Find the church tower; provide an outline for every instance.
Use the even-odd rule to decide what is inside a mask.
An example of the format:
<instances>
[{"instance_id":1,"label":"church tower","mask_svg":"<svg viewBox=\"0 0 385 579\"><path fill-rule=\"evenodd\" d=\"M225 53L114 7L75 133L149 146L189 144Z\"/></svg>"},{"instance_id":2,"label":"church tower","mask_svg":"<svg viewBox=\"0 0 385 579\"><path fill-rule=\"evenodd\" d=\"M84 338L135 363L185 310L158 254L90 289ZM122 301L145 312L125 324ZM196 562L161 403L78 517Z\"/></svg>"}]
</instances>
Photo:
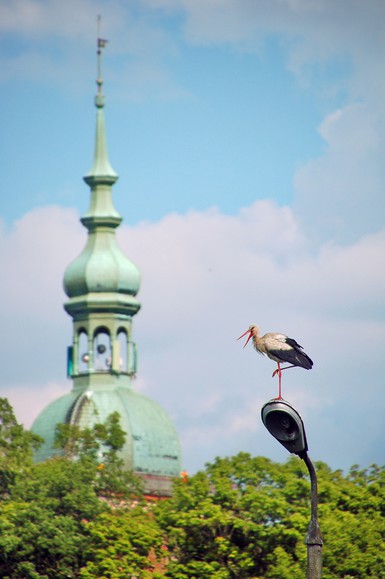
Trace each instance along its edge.
<instances>
[{"instance_id":1,"label":"church tower","mask_svg":"<svg viewBox=\"0 0 385 579\"><path fill-rule=\"evenodd\" d=\"M104 421L113 412L119 412L121 425L126 434L126 441L121 456L126 467L143 479L146 495L167 496L171 491L171 480L180 474L180 448L177 434L168 416L158 404L133 389L132 382L137 370L137 349L132 337L132 319L141 307L136 297L140 284L140 275L137 268L118 247L115 234L122 220L112 202L112 188L118 177L109 162L104 123L104 96L102 92L101 61L101 50L107 42L98 37L98 73L95 105L97 110L94 158L92 167L84 178L91 192L90 207L80 221L88 232L87 242L82 252L67 268L64 275L64 288L69 300L63 306L73 320L73 339L67 355L67 373L73 384L72 391L47 406L36 419L32 427L33 432L43 437L45 441L36 454L36 461L43 461L59 452L53 447L56 424L64 422L85 428Z\"/></svg>"}]
</instances>

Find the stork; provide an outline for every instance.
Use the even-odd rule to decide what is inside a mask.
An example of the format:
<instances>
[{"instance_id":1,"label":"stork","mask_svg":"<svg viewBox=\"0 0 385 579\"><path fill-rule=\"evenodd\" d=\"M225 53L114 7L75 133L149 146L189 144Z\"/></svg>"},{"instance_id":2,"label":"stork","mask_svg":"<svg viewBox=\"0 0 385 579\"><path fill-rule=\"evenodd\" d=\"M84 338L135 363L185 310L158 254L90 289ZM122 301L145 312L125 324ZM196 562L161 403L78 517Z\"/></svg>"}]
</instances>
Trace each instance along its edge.
<instances>
[{"instance_id":1,"label":"stork","mask_svg":"<svg viewBox=\"0 0 385 579\"><path fill-rule=\"evenodd\" d=\"M313 367L313 362L308 355L304 352L302 347L294 339L290 338L283 334L279 333L268 333L263 336L260 336L258 327L254 324L249 326L248 330L241 335L238 340L248 334L248 337L244 345L244 348L252 338L254 347L260 354L265 355L277 363L277 369L273 372L272 377L278 374L279 382L279 388L278 399L282 399L282 389L281 385L282 371L297 366L309 370ZM287 363L291 364L289 366L281 367L281 363Z\"/></svg>"}]
</instances>

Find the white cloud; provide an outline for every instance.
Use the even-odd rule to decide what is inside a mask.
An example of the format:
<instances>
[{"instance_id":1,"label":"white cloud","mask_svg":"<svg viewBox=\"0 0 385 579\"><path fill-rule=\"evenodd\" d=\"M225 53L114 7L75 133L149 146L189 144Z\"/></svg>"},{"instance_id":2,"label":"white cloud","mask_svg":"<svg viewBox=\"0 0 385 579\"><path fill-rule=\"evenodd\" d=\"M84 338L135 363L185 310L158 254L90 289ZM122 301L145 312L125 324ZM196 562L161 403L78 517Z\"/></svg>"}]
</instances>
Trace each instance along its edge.
<instances>
[{"instance_id":1,"label":"white cloud","mask_svg":"<svg viewBox=\"0 0 385 579\"><path fill-rule=\"evenodd\" d=\"M119 244L139 267L144 278L139 297L143 307L134 321L134 335L139 347L139 389L159 402L171 416L183 441L185 462L189 470L198 468L216 455L225 455L244 450L258 454L273 452L260 425L260 406L276 394L277 383L270 377L275 365L269 360L258 356L249 345L245 351L236 339L253 322L259 323L263 331L283 331L297 339L316 363L313 370L292 369L283 377L284 396L295 403L309 426L315 456L338 467L364 460L354 441L357 416L362 420L362 443L359 448L367 450L367 461L382 461L385 457L377 441L380 433L371 427L372 420L380 420L385 404L381 395L381 349L385 339L385 324L380 315L384 292L385 276L380 261L385 249L385 232L366 236L354 244L344 246L326 245L313 255L306 251L306 241L291 210L263 200L231 217L214 210L167 216L159 222L120 228ZM25 216L12 231L3 231L1 265L9 284L2 305L1 317L5 320L8 333L12 324L18 328L19 350L23 365L17 364L11 350L16 344L4 332L2 342L3 362L1 394L8 396L23 418L63 392L65 365L65 348L69 340L71 321L61 307L64 297L60 285L65 266L83 249L85 235L73 211L52 207L38 209ZM328 436L341 436L345 446L343 455L334 450ZM370 414L360 414L369 394L377 399ZM338 424L339 407L348 403L351 408L343 423ZM39 362L41 355L49 364ZM34 336L26 344L25 336ZM329 429L330 420L338 420Z\"/></svg>"},{"instance_id":2,"label":"white cloud","mask_svg":"<svg viewBox=\"0 0 385 579\"><path fill-rule=\"evenodd\" d=\"M80 251L85 235L74 210L52 206L33 210L26 214L8 230L3 224L0 230L0 259L2 275L2 304L0 316L3 331L0 338L0 347L5 361L2 373L2 384L6 387L24 383L31 379L33 383L41 383L41 388L45 380L56 380L62 376L61 370L65 368L66 346L71 336L70 320L62 308L65 296L62 286L63 273L66 266Z\"/></svg>"},{"instance_id":3,"label":"white cloud","mask_svg":"<svg viewBox=\"0 0 385 579\"><path fill-rule=\"evenodd\" d=\"M121 243L140 266L143 274L141 297L143 309L135 321L135 334L141 346L141 369L149 376L149 393L172 411L185 444L192 449L198 430L205 441L202 452L226 453L226 448L234 449L238 440L240 448L263 454L264 437L255 438L250 425L259 420L258 405L252 406L249 400L257 393L261 402L276 394L276 382L270 378L274 367L270 360L260 358L251 350L244 351L236 338L253 322L259 322L263 331L284 331L298 339L315 361L313 373L296 370L284 377L284 394L299 406L307 420L316 424L312 447L317 449L319 458L338 464L339 457L322 445L321 434L331 412L336 412L345 397L355 396L357 413L366 398L361 381L370 382L373 393L381 390L375 375L380 371L379 345L385 337L384 321L381 317L385 279L383 268L377 267L385 250L385 232L366 236L353 244L345 246L326 244L315 255L306 251L306 241L292 212L268 202L258 202L233 217L224 216L215 210L185 215L172 215L155 224L147 223L134 228L123 228ZM354 447L344 450L343 467L353 461ZM354 430L355 424L347 419L340 428ZM210 392L215 402L207 413ZM218 386L223 395L221 403L217 400Z\"/></svg>"},{"instance_id":4,"label":"white cloud","mask_svg":"<svg viewBox=\"0 0 385 579\"><path fill-rule=\"evenodd\" d=\"M197 43L232 43L246 47L255 45L256 40L271 35L282 35L293 42L288 46L293 70L298 71L310 62L327 60L336 55L344 57L352 56L359 61L362 52L373 58L378 58L384 43L382 25L385 9L381 0L372 0L369 7L358 0L343 0L337 3L332 0L261 0L257 2L250 0L239 2L235 0L144 0L143 4L154 9L163 9L168 14L175 12L183 13L185 17L185 27L187 38Z\"/></svg>"},{"instance_id":5,"label":"white cloud","mask_svg":"<svg viewBox=\"0 0 385 579\"><path fill-rule=\"evenodd\" d=\"M38 415L42 409L46 407L49 403L68 393L70 386L70 382L68 381L54 381L43 384L35 383L32 381L29 383L20 383L10 387L2 385L0 392L1 397L10 399L12 405L18 422L24 425L25 428L30 428L34 420Z\"/></svg>"},{"instance_id":6,"label":"white cloud","mask_svg":"<svg viewBox=\"0 0 385 579\"><path fill-rule=\"evenodd\" d=\"M35 321L39 319L39 311L43 300L48 319L57 309L58 303L63 299L62 280L64 269L71 258L76 256L76 252L80 253L81 239L85 239L85 233L79 225L77 214L73 209L64 209L58 206L52 206L32 210L16 222L9 231L4 224L0 229L0 258L2 265L3 279L2 294L6 303L10 302L16 307L20 316L29 318ZM14 311L5 307L3 315L12 317Z\"/></svg>"},{"instance_id":7,"label":"white cloud","mask_svg":"<svg viewBox=\"0 0 385 579\"><path fill-rule=\"evenodd\" d=\"M381 160L385 150L383 127L385 118L382 113L376 113L364 105L355 105L334 111L324 121L319 129L326 145L323 155L298 169L295 179L296 196L294 208L302 218L306 232L317 239L330 239L338 242L353 241L368 232L381 229L385 221L384 187L385 177L384 165Z\"/></svg>"}]
</instances>

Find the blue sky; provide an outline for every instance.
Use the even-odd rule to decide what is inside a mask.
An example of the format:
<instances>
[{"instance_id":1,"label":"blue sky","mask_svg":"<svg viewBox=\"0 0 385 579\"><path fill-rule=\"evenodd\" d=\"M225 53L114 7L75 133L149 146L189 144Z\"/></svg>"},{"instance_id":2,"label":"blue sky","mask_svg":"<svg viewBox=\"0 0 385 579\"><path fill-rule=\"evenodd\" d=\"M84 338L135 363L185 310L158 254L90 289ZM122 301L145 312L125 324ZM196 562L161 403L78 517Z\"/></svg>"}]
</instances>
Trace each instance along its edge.
<instances>
[{"instance_id":1,"label":"blue sky","mask_svg":"<svg viewBox=\"0 0 385 579\"><path fill-rule=\"evenodd\" d=\"M323 101L315 99L310 89L301 90L296 79L285 69L285 56L277 40L267 41L261 55L241 51L231 47L195 47L178 46L178 54L166 59L171 79L170 94L158 94L154 87L145 87L143 96L131 96L123 91L130 79L124 78L120 85L118 64L114 60L112 39L103 56L108 127L114 133L109 145L111 157L121 177L121 186L125 214L131 223L146 219L158 219L169 212L218 206L226 213L233 213L240 205L249 205L258 197L273 196L283 203L290 202L293 196L292 169L317 155L322 150L322 140L313 128L322 120ZM58 202L71 205L77 200L67 189L81 188L80 178L92 150L93 122L92 99L96 64L93 45L85 47L89 68L86 72L89 82L78 95L63 85L52 85L34 80L10 82L3 101L3 112L8 133L13 135L11 148L8 140L3 142L2 155L8 167L13 167L15 154L22 157L24 179L20 181L19 201L5 205L5 215L12 219L17 218L32 201L35 206ZM41 185L31 192L31 173L41 175ZM175 26L170 26L166 17L162 22L170 34L176 34ZM4 185L12 189L13 173L10 169ZM44 147L44 141L53 141L51 148ZM133 184L126 196L127 183Z\"/></svg>"},{"instance_id":2,"label":"blue sky","mask_svg":"<svg viewBox=\"0 0 385 579\"><path fill-rule=\"evenodd\" d=\"M260 324L262 332L281 331L300 341L315 363L313 371L294 370L284 378L284 396L298 408L306 423L312 456L336 468L385 462L383 416L385 408L381 362L384 341L385 77L384 3L380 1L276 0L104 0L6 0L0 4L0 96L2 180L0 260L3 273L3 298L0 312L3 328L3 365L0 394L10 398L20 419L28 426L46 403L71 388L65 377L65 350L71 338L71 321L61 307L66 298L62 289L63 270L85 245L85 232L78 220L88 207L89 193L81 178L91 167L95 126L96 16L102 14L102 36L110 39L103 54L106 127L111 164L119 175L113 201L125 220L118 233L121 246L142 272L141 309L133 323L140 356L137 388L160 402L171 415L181 437L185 467L192 472L211 459L244 450L283 461L286 452L270 439L260 422L260 406L275 394L273 363L256 355L251 347L244 350L236 339L252 322Z\"/></svg>"}]
</instances>

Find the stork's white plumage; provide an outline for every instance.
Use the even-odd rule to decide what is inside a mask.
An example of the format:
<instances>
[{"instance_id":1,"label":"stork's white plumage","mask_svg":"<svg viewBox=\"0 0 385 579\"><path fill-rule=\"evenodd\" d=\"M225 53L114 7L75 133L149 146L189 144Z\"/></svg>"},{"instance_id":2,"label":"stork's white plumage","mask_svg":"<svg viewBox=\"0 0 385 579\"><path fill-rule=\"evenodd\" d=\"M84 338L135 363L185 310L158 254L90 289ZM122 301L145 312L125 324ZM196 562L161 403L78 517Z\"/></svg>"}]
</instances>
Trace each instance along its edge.
<instances>
[{"instance_id":1,"label":"stork's white plumage","mask_svg":"<svg viewBox=\"0 0 385 579\"><path fill-rule=\"evenodd\" d=\"M273 378L277 373L279 380L279 390L278 399L282 398L282 392L281 383L282 371L296 366L308 369L312 369L313 363L309 356L304 352L302 347L294 339L290 338L283 334L279 333L268 333L260 337L259 328L255 325L251 325L238 339L248 335L244 348L252 338L254 347L260 354L266 355L271 359L277 363L277 368L273 373ZM288 362L290 365L282 368L280 364Z\"/></svg>"}]
</instances>

